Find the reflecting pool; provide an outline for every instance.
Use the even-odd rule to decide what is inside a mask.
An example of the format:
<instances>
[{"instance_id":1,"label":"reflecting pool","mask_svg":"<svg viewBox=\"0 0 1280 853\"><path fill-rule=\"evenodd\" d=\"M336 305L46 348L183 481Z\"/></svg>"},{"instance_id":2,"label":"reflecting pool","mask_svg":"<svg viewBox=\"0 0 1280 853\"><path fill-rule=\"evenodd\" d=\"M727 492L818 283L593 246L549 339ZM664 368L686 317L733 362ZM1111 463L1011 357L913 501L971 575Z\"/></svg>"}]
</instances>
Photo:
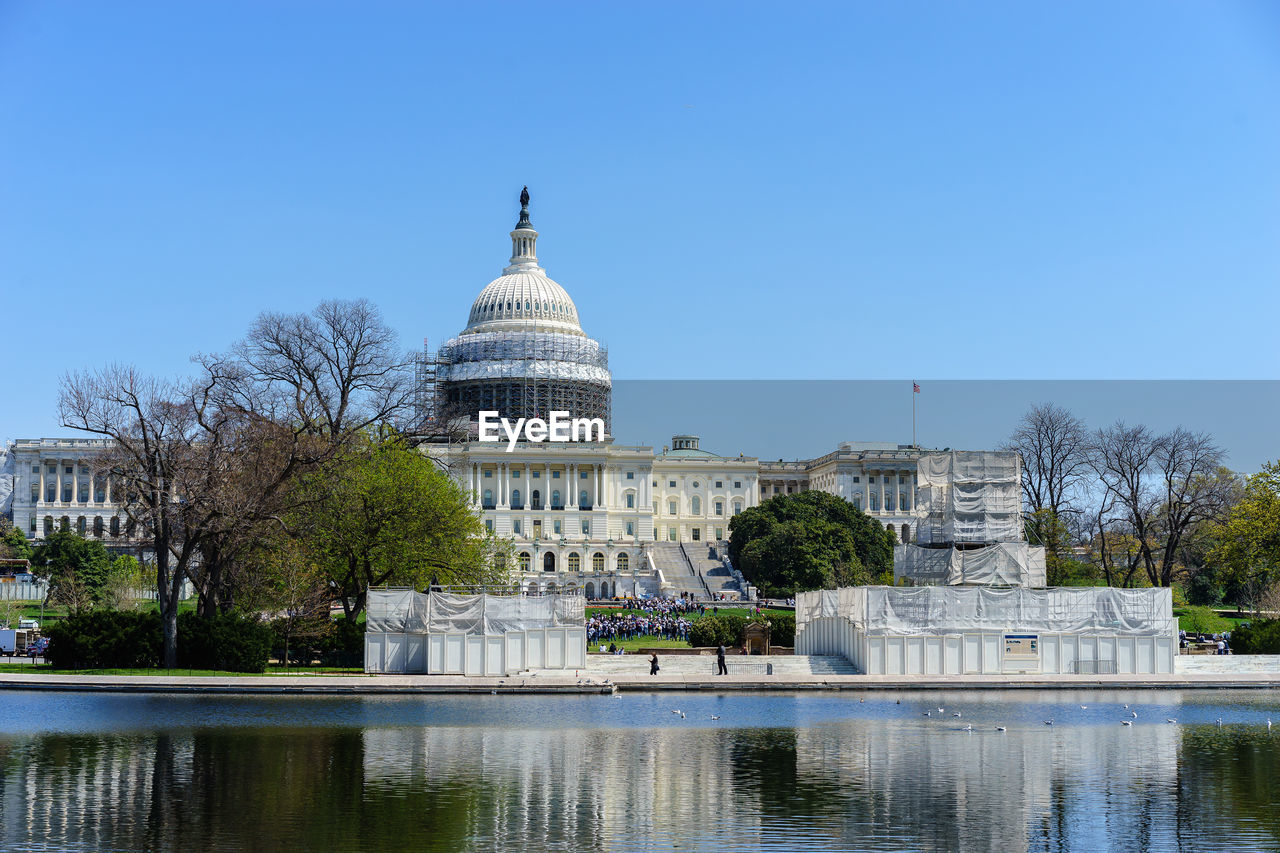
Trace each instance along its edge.
<instances>
[{"instance_id":1,"label":"reflecting pool","mask_svg":"<svg viewBox=\"0 0 1280 853\"><path fill-rule=\"evenodd\" d=\"M165 696L4 692L7 728L0 738L0 848L32 850L186 850L235 851L332 850L843 850L1280 850L1280 694L1263 691L929 692L925 693L623 694L616 696L301 697Z\"/></svg>"}]
</instances>

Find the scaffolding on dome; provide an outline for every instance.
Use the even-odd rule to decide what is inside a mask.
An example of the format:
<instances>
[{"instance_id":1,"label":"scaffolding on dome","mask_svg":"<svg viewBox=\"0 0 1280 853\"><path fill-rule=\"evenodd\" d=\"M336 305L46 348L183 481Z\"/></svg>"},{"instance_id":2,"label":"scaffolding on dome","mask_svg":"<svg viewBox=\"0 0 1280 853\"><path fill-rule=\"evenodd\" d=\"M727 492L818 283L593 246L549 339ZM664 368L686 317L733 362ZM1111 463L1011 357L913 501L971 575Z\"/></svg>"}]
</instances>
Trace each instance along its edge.
<instances>
[{"instance_id":1,"label":"scaffolding on dome","mask_svg":"<svg viewBox=\"0 0 1280 853\"><path fill-rule=\"evenodd\" d=\"M477 411L492 410L507 418L547 418L551 411L566 411L574 418L601 418L607 433L611 432L611 384L607 347L586 336L535 330L473 333L451 339L429 358L430 370L422 373L417 397L434 400L430 409L438 424L474 423Z\"/></svg>"}]
</instances>

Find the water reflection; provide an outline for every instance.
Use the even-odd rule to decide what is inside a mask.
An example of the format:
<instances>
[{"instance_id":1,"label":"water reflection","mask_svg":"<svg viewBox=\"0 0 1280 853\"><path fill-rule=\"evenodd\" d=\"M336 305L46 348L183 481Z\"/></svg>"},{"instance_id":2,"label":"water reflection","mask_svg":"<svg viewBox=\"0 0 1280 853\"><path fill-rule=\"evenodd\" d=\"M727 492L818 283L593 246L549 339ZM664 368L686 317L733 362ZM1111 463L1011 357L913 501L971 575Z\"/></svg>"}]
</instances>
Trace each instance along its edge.
<instances>
[{"instance_id":1,"label":"water reflection","mask_svg":"<svg viewBox=\"0 0 1280 853\"><path fill-rule=\"evenodd\" d=\"M1069 713L1061 695L1038 701L1004 695L905 697L904 704L825 697L694 697L683 700L688 719L669 714L670 699L642 696L577 705L549 697L501 705L468 698L430 705L408 702L312 704L307 726L282 725L282 705L219 699L240 712L234 723L182 725L208 716L193 705L168 708L169 727L118 726L121 708L110 705L110 725L81 721L70 730L0 737L0 844L4 849L363 850L630 850L635 849L806 850L1248 850L1280 848L1280 819L1272 809L1280 794L1280 738L1259 725L1258 695L1168 694L1133 727L1120 726L1118 705ZM927 703L963 702L964 718L920 713ZM523 724L489 725L488 716L504 719L515 709L524 711ZM708 717L736 711L749 718L727 726ZM1164 724L1165 713L1199 721Z\"/></svg>"}]
</instances>

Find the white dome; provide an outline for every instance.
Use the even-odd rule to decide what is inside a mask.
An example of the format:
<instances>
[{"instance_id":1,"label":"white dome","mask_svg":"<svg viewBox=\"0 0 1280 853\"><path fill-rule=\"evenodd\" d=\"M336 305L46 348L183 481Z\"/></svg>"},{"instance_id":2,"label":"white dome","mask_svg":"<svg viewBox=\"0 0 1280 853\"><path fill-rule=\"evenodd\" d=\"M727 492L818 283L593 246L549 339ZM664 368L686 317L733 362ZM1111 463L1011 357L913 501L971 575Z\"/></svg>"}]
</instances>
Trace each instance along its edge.
<instances>
[{"instance_id":1,"label":"white dome","mask_svg":"<svg viewBox=\"0 0 1280 853\"><path fill-rule=\"evenodd\" d=\"M542 274L528 271L506 273L489 283L474 301L465 334L537 329L543 331L583 335L575 305L567 293L559 284Z\"/></svg>"}]
</instances>

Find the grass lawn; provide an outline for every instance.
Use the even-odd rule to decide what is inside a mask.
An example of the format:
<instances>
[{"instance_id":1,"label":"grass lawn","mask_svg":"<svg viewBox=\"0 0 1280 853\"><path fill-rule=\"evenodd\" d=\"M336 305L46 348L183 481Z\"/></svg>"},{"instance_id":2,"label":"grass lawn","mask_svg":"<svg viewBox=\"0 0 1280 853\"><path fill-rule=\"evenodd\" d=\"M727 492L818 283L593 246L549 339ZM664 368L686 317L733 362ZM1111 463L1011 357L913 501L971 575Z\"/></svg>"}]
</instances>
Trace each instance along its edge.
<instances>
[{"instance_id":1,"label":"grass lawn","mask_svg":"<svg viewBox=\"0 0 1280 853\"><path fill-rule=\"evenodd\" d=\"M9 615L15 625L19 618L34 619L41 622L42 627L48 624L63 620L67 617L67 607L60 605L53 605L42 607L41 601L23 601L19 602L0 602L0 613L4 612L6 606L12 605ZM179 602L179 613L191 612L195 610L196 603L195 598ZM158 603L154 601L139 602L139 609L146 612L153 612L158 610Z\"/></svg>"},{"instance_id":2,"label":"grass lawn","mask_svg":"<svg viewBox=\"0 0 1280 853\"><path fill-rule=\"evenodd\" d=\"M624 640L608 640L603 643L607 649L610 642L621 648L628 653L634 653L640 649L657 648L690 648L690 643L683 641L650 636ZM600 640L589 647L588 653L599 654Z\"/></svg>"},{"instance_id":3,"label":"grass lawn","mask_svg":"<svg viewBox=\"0 0 1280 853\"><path fill-rule=\"evenodd\" d=\"M1250 617L1222 616L1217 616L1221 621L1221 626L1214 628L1212 632L1230 631L1234 630L1242 623L1250 621ZM1190 632L1194 630L1188 623L1189 616L1187 608L1175 607L1172 614L1179 620L1179 629Z\"/></svg>"},{"instance_id":4,"label":"grass lawn","mask_svg":"<svg viewBox=\"0 0 1280 853\"><path fill-rule=\"evenodd\" d=\"M239 677L257 675L257 673L243 673L213 670L176 669L168 670L163 668L115 669L88 669L76 670L58 669L46 664L28 664L0 663L0 673L75 675L152 676ZM279 666L271 666L263 675L273 676L278 675L364 675L363 670L359 668L317 667L291 667L287 669Z\"/></svg>"}]
</instances>

